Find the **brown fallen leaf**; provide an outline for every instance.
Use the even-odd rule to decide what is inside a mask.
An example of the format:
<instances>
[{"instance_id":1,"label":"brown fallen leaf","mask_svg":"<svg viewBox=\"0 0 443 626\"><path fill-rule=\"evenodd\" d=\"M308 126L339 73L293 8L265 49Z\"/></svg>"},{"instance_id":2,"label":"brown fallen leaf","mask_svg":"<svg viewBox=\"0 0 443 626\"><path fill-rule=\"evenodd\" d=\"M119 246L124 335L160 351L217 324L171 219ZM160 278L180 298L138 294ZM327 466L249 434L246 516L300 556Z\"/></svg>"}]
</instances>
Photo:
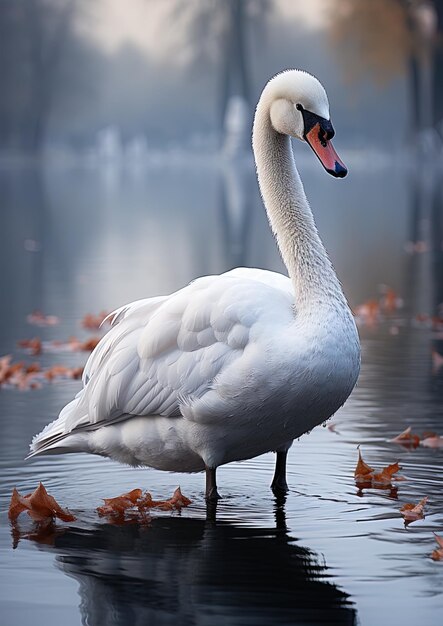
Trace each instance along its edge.
<instances>
[{"instance_id":1,"label":"brown fallen leaf","mask_svg":"<svg viewBox=\"0 0 443 626\"><path fill-rule=\"evenodd\" d=\"M10 355L6 355L1 357L0 358L0 385L8 379L9 375L10 367L12 360L12 356Z\"/></svg>"},{"instance_id":2,"label":"brown fallen leaf","mask_svg":"<svg viewBox=\"0 0 443 626\"><path fill-rule=\"evenodd\" d=\"M180 509L187 506L192 503L190 499L189 499L181 493L180 487L177 487L173 495L170 499L166 500L157 501L153 500L151 494L148 492L145 494L138 504L139 508L159 508L163 510L167 510Z\"/></svg>"},{"instance_id":3,"label":"brown fallen leaf","mask_svg":"<svg viewBox=\"0 0 443 626\"><path fill-rule=\"evenodd\" d=\"M428 498L426 495L419 503L415 505L411 503L406 503L401 507L400 511L405 521L406 525L412 522L420 519L424 519L424 508L427 502Z\"/></svg>"},{"instance_id":4,"label":"brown fallen leaf","mask_svg":"<svg viewBox=\"0 0 443 626\"><path fill-rule=\"evenodd\" d=\"M62 342L58 340L53 340L50 344L46 346L47 350L52 352L67 351L79 352L81 351L92 352L98 344L102 337L92 337L84 341L80 341L80 340L73 336L68 338L68 342Z\"/></svg>"},{"instance_id":5,"label":"brown fallen leaf","mask_svg":"<svg viewBox=\"0 0 443 626\"><path fill-rule=\"evenodd\" d=\"M174 507L178 509L189 506L190 505L192 501L188 498L182 494L180 487L177 487L170 501L173 505Z\"/></svg>"},{"instance_id":6,"label":"brown fallen leaf","mask_svg":"<svg viewBox=\"0 0 443 626\"><path fill-rule=\"evenodd\" d=\"M105 504L96 509L100 516L111 515L122 516L126 510L135 506L142 495L142 489L135 489L129 492L113 498L104 499Z\"/></svg>"},{"instance_id":7,"label":"brown fallen leaf","mask_svg":"<svg viewBox=\"0 0 443 626\"><path fill-rule=\"evenodd\" d=\"M143 494L141 489L135 489L130 492L117 497L104 500L105 504L96 509L100 516L106 515L115 518L123 518L127 511L133 512L135 508L141 519L145 519L149 509L156 508L163 510L181 510L181 508L188 506L192 501L181 493L180 487L178 487L170 499L157 501L153 500L151 493L147 492Z\"/></svg>"},{"instance_id":8,"label":"brown fallen leaf","mask_svg":"<svg viewBox=\"0 0 443 626\"><path fill-rule=\"evenodd\" d=\"M47 380L51 381L57 378L68 378L77 379L81 378L83 371L83 367L68 367L61 365L55 365L44 371L44 376Z\"/></svg>"},{"instance_id":9,"label":"brown fallen leaf","mask_svg":"<svg viewBox=\"0 0 443 626\"><path fill-rule=\"evenodd\" d=\"M434 560L443 561L443 537L438 535L434 533L435 540L436 540L439 546L439 548L435 549L431 554L431 558Z\"/></svg>"},{"instance_id":10,"label":"brown fallen leaf","mask_svg":"<svg viewBox=\"0 0 443 626\"><path fill-rule=\"evenodd\" d=\"M18 491L14 488L11 498L8 514L9 519L13 522L17 520L18 516L25 510L33 520L40 522L46 521L49 519L59 518L63 521L74 521L76 518L70 513L62 508L52 496L48 494L41 481L34 492L25 496L21 496Z\"/></svg>"},{"instance_id":11,"label":"brown fallen leaf","mask_svg":"<svg viewBox=\"0 0 443 626\"><path fill-rule=\"evenodd\" d=\"M403 300L399 296L392 288L383 285L383 291L382 296L380 300L380 305L382 310L387 313L392 313L399 309L403 306Z\"/></svg>"},{"instance_id":12,"label":"brown fallen leaf","mask_svg":"<svg viewBox=\"0 0 443 626\"><path fill-rule=\"evenodd\" d=\"M390 441L397 443L405 447L412 448L417 448L420 442L420 437L412 432L412 428L409 427Z\"/></svg>"},{"instance_id":13,"label":"brown fallen leaf","mask_svg":"<svg viewBox=\"0 0 443 626\"><path fill-rule=\"evenodd\" d=\"M402 480L402 478L393 476L401 469L397 462L382 469L382 471L378 473L374 473L372 477L372 486L383 487L390 487L393 480Z\"/></svg>"},{"instance_id":14,"label":"brown fallen leaf","mask_svg":"<svg viewBox=\"0 0 443 626\"><path fill-rule=\"evenodd\" d=\"M421 445L425 447L434 448L439 448L443 447L443 437L435 434L432 435L425 438L421 441Z\"/></svg>"},{"instance_id":15,"label":"brown fallen leaf","mask_svg":"<svg viewBox=\"0 0 443 626\"><path fill-rule=\"evenodd\" d=\"M17 343L18 346L27 350L31 355L36 356L42 353L42 343L39 337L35 337L31 339L27 339L19 340Z\"/></svg>"},{"instance_id":16,"label":"brown fallen leaf","mask_svg":"<svg viewBox=\"0 0 443 626\"><path fill-rule=\"evenodd\" d=\"M354 473L355 483L360 487L387 488L392 488L392 480L404 480L404 478L394 476L400 469L398 462L387 466L378 472L367 464L366 464L362 458L360 448L359 451L359 458Z\"/></svg>"},{"instance_id":17,"label":"brown fallen leaf","mask_svg":"<svg viewBox=\"0 0 443 626\"><path fill-rule=\"evenodd\" d=\"M59 317L52 315L44 315L40 310L36 310L29 314L26 318L27 322L32 325L41 326L51 326L59 324Z\"/></svg>"},{"instance_id":18,"label":"brown fallen leaf","mask_svg":"<svg viewBox=\"0 0 443 626\"><path fill-rule=\"evenodd\" d=\"M357 465L354 472L354 477L357 484L371 483L372 479L372 475L375 470L365 463L362 458L360 448L358 448L359 457L358 460Z\"/></svg>"},{"instance_id":19,"label":"brown fallen leaf","mask_svg":"<svg viewBox=\"0 0 443 626\"><path fill-rule=\"evenodd\" d=\"M105 311L101 311L98 315L86 314L81 321L81 325L86 329L94 330L99 329L103 322L108 317L109 313Z\"/></svg>"},{"instance_id":20,"label":"brown fallen leaf","mask_svg":"<svg viewBox=\"0 0 443 626\"><path fill-rule=\"evenodd\" d=\"M361 304L356 307L354 312L356 317L357 323L371 327L375 325L379 321L380 311L380 303L376 300L369 300Z\"/></svg>"},{"instance_id":21,"label":"brown fallen leaf","mask_svg":"<svg viewBox=\"0 0 443 626\"><path fill-rule=\"evenodd\" d=\"M0 385L10 386L22 390L37 389L41 387L41 382L46 380L51 381L57 378L66 378L77 379L82 377L83 367L68 367L60 365L55 365L45 370L42 369L39 363L35 362L28 364L21 362L13 363L10 355L0 357Z\"/></svg>"}]
</instances>

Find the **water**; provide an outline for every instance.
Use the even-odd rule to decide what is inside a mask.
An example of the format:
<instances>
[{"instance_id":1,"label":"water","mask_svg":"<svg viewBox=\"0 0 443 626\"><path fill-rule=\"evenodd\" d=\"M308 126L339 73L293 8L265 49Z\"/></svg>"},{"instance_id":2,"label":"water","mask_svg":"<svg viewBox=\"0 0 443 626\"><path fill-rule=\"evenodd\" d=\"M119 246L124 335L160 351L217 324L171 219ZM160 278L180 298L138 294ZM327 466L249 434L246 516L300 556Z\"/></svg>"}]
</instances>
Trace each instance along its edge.
<instances>
[{"instance_id":1,"label":"water","mask_svg":"<svg viewBox=\"0 0 443 626\"><path fill-rule=\"evenodd\" d=\"M294 444L289 454L288 481L291 489L285 501L276 501L268 487L273 474L273 454L220 468L218 480L223 499L207 520L203 496L203 475L175 475L148 469L130 469L104 459L74 455L23 461L31 437L41 429L79 389L79 381L59 381L35 391L0 390L0 593L2 621L5 625L86 624L293 624L432 625L440 622L443 606L443 565L428 558L435 546L432 531L443 534L442 450L402 448L388 441L410 424L417 433L428 430L443 434L443 369L432 365L432 349L443 353L443 333L413 322L417 313L435 313L443 298L441 185L436 175L416 175L407 168L384 162L370 172L351 154L351 177L341 183L328 178L314 165L301 167L318 225L353 307L377 294L378 284L387 284L404 298L406 306L376 325L362 327L363 368L357 389L334 419L335 431L320 426ZM0 331L0 353L29 359L14 348L17 339L38 335L48 340L85 335L78 324L85 313L114 308L127 301L175 290L198 275L220 272L238 265L283 269L260 204L252 169L248 165L220 167L204 162L129 171L113 168L3 169L0 173L1 222L0 241L2 316ZM94 512L102 499L138 487L152 491L155 497L168 497L178 483L194 503L180 514L156 513L151 525L111 525ZM10 527L6 513L13 486L27 494L39 481L78 518L37 537L27 516L21 516L17 530ZM406 480L391 490L359 490L352 479L359 443L366 461L378 468L399 459ZM406 502L417 502L426 495L430 498L425 519L405 527L398 509ZM37 308L60 317L61 325L42 329L28 326L25 315ZM81 353L42 354L41 364L81 365L85 359ZM409 241L425 252L412 254L404 248Z\"/></svg>"}]
</instances>

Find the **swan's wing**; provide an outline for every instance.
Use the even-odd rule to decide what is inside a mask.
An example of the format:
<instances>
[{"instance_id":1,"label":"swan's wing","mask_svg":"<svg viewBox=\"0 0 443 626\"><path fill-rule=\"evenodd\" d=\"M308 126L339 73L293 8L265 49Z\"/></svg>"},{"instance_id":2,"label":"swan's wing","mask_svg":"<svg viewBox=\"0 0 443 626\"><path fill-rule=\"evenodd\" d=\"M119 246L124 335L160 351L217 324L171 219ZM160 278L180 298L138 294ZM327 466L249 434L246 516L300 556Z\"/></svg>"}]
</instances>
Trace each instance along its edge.
<instances>
[{"instance_id":1,"label":"swan's wing","mask_svg":"<svg viewBox=\"0 0 443 626\"><path fill-rule=\"evenodd\" d=\"M114 344L120 342L125 334L146 323L158 308L169 296L160 296L151 298L139 300L123 306L109 314L102 323L110 320L111 326L111 330L107 334L99 343L88 359L83 372L83 384L86 385L95 371L98 371L106 356L113 348ZM114 327L121 322L125 323L120 325L116 331Z\"/></svg>"},{"instance_id":2,"label":"swan's wing","mask_svg":"<svg viewBox=\"0 0 443 626\"><path fill-rule=\"evenodd\" d=\"M210 415L223 416L233 396L241 394L244 370L248 371L256 342L255 335L263 336L263 325L271 332L273 328L292 319L292 297L281 290L259 281L240 277L222 275L202 278L170 296L143 301L119 310L114 318L117 322L99 344L89 359L86 367L85 386L75 399L63 409L58 419L34 439L32 451L42 451L54 440L80 429L92 429L137 415L184 416L190 420ZM251 361L257 366L257 355Z\"/></svg>"}]
</instances>

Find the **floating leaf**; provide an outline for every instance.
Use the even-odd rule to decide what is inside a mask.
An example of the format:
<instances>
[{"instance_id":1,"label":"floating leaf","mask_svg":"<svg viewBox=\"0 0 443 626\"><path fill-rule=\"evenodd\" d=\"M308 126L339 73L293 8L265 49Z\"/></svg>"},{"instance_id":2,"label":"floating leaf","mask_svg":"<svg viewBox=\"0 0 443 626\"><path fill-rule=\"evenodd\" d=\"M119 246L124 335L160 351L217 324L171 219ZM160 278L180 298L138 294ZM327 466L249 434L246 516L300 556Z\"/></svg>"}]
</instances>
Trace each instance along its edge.
<instances>
[{"instance_id":1,"label":"floating leaf","mask_svg":"<svg viewBox=\"0 0 443 626\"><path fill-rule=\"evenodd\" d=\"M431 554L431 558L436 561L443 561L443 537L440 536L435 533L434 534L435 540L436 540L439 546L439 548L435 549Z\"/></svg>"},{"instance_id":2,"label":"floating leaf","mask_svg":"<svg viewBox=\"0 0 443 626\"><path fill-rule=\"evenodd\" d=\"M403 505L400 511L405 520L405 524L408 524L412 522L420 519L424 519L424 508L427 502L428 498L426 495L419 503L415 505L411 503L407 503Z\"/></svg>"},{"instance_id":3,"label":"floating leaf","mask_svg":"<svg viewBox=\"0 0 443 626\"><path fill-rule=\"evenodd\" d=\"M432 435L425 438L421 441L421 445L425 447L434 448L439 448L443 447L443 437L435 434Z\"/></svg>"},{"instance_id":4,"label":"floating leaf","mask_svg":"<svg viewBox=\"0 0 443 626\"><path fill-rule=\"evenodd\" d=\"M66 510L62 509L53 496L49 495L41 482L34 492L25 496L21 496L18 491L14 488L11 498L10 506L8 512L9 519L14 522L23 511L26 511L30 517L36 521L42 522L51 519L58 518L64 521L74 521L76 518Z\"/></svg>"},{"instance_id":5,"label":"floating leaf","mask_svg":"<svg viewBox=\"0 0 443 626\"><path fill-rule=\"evenodd\" d=\"M42 343L39 337L34 337L36 338L19 340L17 343L19 347L23 348L29 351L30 354L34 356L41 354L42 350Z\"/></svg>"},{"instance_id":6,"label":"floating leaf","mask_svg":"<svg viewBox=\"0 0 443 626\"><path fill-rule=\"evenodd\" d=\"M389 465L378 472L367 464L366 464L362 458L360 448L359 451L359 458L354 473L355 482L360 487L388 488L392 487L392 480L404 480L404 477L395 477L394 475L399 471L400 467L397 462L393 464Z\"/></svg>"},{"instance_id":7,"label":"floating leaf","mask_svg":"<svg viewBox=\"0 0 443 626\"><path fill-rule=\"evenodd\" d=\"M142 489L135 489L130 492L117 497L104 500L105 504L97 509L100 516L106 515L119 518L123 518L126 512L135 509L142 519L145 519L146 513L153 508L158 508L162 510L178 510L189 505L192 501L181 493L180 487L178 487L170 499L157 501L153 500L152 495L148 492L142 493Z\"/></svg>"},{"instance_id":8,"label":"floating leaf","mask_svg":"<svg viewBox=\"0 0 443 626\"><path fill-rule=\"evenodd\" d=\"M86 329L94 330L99 329L104 321L109 315L109 313L105 311L101 311L98 315L86 314L81 321L81 325Z\"/></svg>"},{"instance_id":9,"label":"floating leaf","mask_svg":"<svg viewBox=\"0 0 443 626\"><path fill-rule=\"evenodd\" d=\"M385 487L383 486L390 487L393 479L397 480L400 478L394 476L400 469L398 462L397 462L382 469L382 471L378 473L374 473L372 477L372 486Z\"/></svg>"},{"instance_id":10,"label":"floating leaf","mask_svg":"<svg viewBox=\"0 0 443 626\"><path fill-rule=\"evenodd\" d=\"M27 322L32 325L39 326L51 326L59 324L59 318L53 315L44 315L40 310L36 310L29 314L26 318Z\"/></svg>"},{"instance_id":11,"label":"floating leaf","mask_svg":"<svg viewBox=\"0 0 443 626\"><path fill-rule=\"evenodd\" d=\"M133 489L133 490L120 496L114 497L115 498L104 499L105 504L102 506L97 508L99 515L113 515L122 516L126 510L133 507L142 496L142 489Z\"/></svg>"},{"instance_id":12,"label":"floating leaf","mask_svg":"<svg viewBox=\"0 0 443 626\"><path fill-rule=\"evenodd\" d=\"M10 386L22 390L36 389L40 388L43 381L52 381L57 378L64 378L77 379L82 377L83 367L68 367L60 365L55 365L45 370L36 362L28 364L22 362L12 363L11 355L0 357L0 385Z\"/></svg>"},{"instance_id":13,"label":"floating leaf","mask_svg":"<svg viewBox=\"0 0 443 626\"><path fill-rule=\"evenodd\" d=\"M354 477L357 484L370 483L372 478L372 475L375 470L365 463L362 458L360 448L358 450L359 456L358 460L357 465L354 472Z\"/></svg>"},{"instance_id":14,"label":"floating leaf","mask_svg":"<svg viewBox=\"0 0 443 626\"><path fill-rule=\"evenodd\" d=\"M420 437L412 432L411 426L409 427L390 441L397 443L403 446L411 448L417 448L420 442Z\"/></svg>"}]
</instances>

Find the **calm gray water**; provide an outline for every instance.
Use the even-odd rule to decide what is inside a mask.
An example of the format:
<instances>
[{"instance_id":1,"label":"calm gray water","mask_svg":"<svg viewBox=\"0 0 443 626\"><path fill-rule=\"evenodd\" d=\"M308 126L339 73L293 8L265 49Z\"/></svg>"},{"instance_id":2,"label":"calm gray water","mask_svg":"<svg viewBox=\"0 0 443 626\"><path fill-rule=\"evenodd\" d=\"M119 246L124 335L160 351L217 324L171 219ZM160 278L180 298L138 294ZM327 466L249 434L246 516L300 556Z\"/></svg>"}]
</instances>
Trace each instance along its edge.
<instances>
[{"instance_id":1,"label":"calm gray water","mask_svg":"<svg viewBox=\"0 0 443 626\"><path fill-rule=\"evenodd\" d=\"M224 497L218 506L216 521L206 519L203 475L175 475L148 469L130 469L104 459L74 455L23 461L30 440L80 388L79 381L60 381L33 391L0 389L0 579L1 623L7 626L73 625L210 624L250 625L291 624L433 625L440 623L443 609L443 563L432 562L433 531L443 534L443 449L404 449L388 441L410 424L418 433L427 430L443 434L443 368L433 367L432 350L443 352L443 332L413 323L417 313L435 314L443 298L443 215L439 177L383 161L369 172L350 154L351 175L344 181L331 180L314 164L301 169L320 230L353 307L377 295L380 284L390 285L405 301L405 307L373 327L362 327L363 368L357 389L335 417L336 431L319 427L294 444L289 459L290 492L284 502L277 502L268 487L273 473L273 454L224 467L219 470L219 489ZM1 169L0 174L0 282L1 304L0 353L33 360L16 349L16 340L37 335L48 340L84 335L79 323L85 313L114 308L128 301L174 290L199 275L221 272L239 264L279 270L283 269L257 193L252 167L220 165L203 161L166 167L148 167L130 171L110 166L102 168ZM194 503L180 514L157 513L150 526L114 526L99 518L94 510L102 500L136 487L151 490L155 497L168 497L178 484ZM27 494L41 481L78 519L35 541L30 520L23 514L16 530L10 527L6 513L13 486ZM360 443L366 461L378 468L399 459L406 480L391 490L358 490L352 478ZM406 502L415 502L428 495L427 518L405 527L398 509ZM28 326L25 316L35 308L60 317L60 325L42 329ZM75 352L39 356L41 364L82 365L86 357ZM422 253L407 253L408 242L418 242Z\"/></svg>"}]
</instances>

